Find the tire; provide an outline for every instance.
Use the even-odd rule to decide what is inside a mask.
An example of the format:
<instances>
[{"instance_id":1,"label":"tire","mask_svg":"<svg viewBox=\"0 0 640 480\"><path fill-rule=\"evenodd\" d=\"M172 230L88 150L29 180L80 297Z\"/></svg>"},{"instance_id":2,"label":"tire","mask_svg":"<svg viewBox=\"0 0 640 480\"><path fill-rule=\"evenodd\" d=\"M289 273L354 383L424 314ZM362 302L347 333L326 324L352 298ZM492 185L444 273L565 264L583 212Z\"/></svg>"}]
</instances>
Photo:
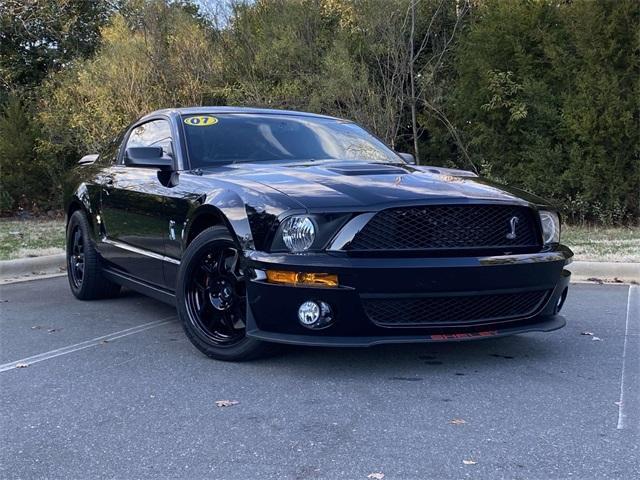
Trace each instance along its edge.
<instances>
[{"instance_id":1,"label":"tire","mask_svg":"<svg viewBox=\"0 0 640 480\"><path fill-rule=\"evenodd\" d=\"M206 229L197 236L187 248L183 257L178 275L176 296L178 314L186 334L195 347L208 357L225 361L240 361L254 359L274 351L274 345L246 337L246 290L244 277L240 267L241 251L226 228L222 226L215 226Z\"/></svg>"},{"instance_id":2,"label":"tire","mask_svg":"<svg viewBox=\"0 0 640 480\"><path fill-rule=\"evenodd\" d=\"M121 287L105 278L102 273L99 256L91 239L89 223L83 211L77 210L70 217L67 228L66 250L67 272L70 287L74 296L81 300L88 300L110 298L118 295Z\"/></svg>"}]
</instances>

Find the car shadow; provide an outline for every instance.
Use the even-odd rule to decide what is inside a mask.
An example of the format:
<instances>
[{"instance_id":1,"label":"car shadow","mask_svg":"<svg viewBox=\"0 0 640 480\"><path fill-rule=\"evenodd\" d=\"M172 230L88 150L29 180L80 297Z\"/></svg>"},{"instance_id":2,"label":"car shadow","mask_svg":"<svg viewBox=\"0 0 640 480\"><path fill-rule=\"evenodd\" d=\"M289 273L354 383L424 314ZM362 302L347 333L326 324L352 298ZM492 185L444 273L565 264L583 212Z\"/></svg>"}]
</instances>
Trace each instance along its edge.
<instances>
[{"instance_id":1,"label":"car shadow","mask_svg":"<svg viewBox=\"0 0 640 480\"><path fill-rule=\"evenodd\" d=\"M286 346L274 357L257 361L316 377L326 376L334 378L360 376L360 372L366 372L368 378L374 373L385 379L410 382L422 380L421 376L442 374L462 376L489 368L494 369L498 366L518 367L531 362L537 364L541 358L548 362L562 354L556 342L533 334L528 334L500 338L472 341L419 344L401 344L383 345L366 348L333 348Z\"/></svg>"},{"instance_id":2,"label":"car shadow","mask_svg":"<svg viewBox=\"0 0 640 480\"><path fill-rule=\"evenodd\" d=\"M504 337L452 342L378 345L366 348L350 347L318 347L279 345L273 355L237 365L249 365L253 368L274 368L284 372L320 377L353 376L366 372L368 376L373 372L387 379L401 381L419 381L422 375L435 375L443 373L461 376L486 368L495 368L499 366L517 366L530 361L551 361L562 357L561 332L523 334ZM157 306L158 310L175 311L172 307L128 289L123 289L118 298ZM194 355L200 354L194 350Z\"/></svg>"}]
</instances>

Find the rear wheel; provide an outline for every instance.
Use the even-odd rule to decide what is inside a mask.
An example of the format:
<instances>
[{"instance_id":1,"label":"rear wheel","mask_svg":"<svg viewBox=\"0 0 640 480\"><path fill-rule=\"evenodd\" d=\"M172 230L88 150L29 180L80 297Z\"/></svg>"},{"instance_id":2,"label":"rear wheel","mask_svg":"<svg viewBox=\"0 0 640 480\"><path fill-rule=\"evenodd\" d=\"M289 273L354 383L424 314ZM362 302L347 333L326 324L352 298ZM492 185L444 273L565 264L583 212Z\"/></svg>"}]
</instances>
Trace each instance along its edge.
<instances>
[{"instance_id":1,"label":"rear wheel","mask_svg":"<svg viewBox=\"0 0 640 480\"><path fill-rule=\"evenodd\" d=\"M89 223L83 212L78 210L71 215L67 228L66 252L67 256L67 275L72 293L79 299L86 300L115 297L119 292L121 287L105 278L102 273L98 254L90 237Z\"/></svg>"},{"instance_id":2,"label":"rear wheel","mask_svg":"<svg viewBox=\"0 0 640 480\"><path fill-rule=\"evenodd\" d=\"M216 225L205 230L197 236L187 249L182 261L177 283L177 293L178 313L187 336L194 345L207 356L221 360L234 361L251 359L264 354L271 349L271 345L246 337L246 284L240 262L241 258L241 250L237 246L226 228Z\"/></svg>"}]
</instances>

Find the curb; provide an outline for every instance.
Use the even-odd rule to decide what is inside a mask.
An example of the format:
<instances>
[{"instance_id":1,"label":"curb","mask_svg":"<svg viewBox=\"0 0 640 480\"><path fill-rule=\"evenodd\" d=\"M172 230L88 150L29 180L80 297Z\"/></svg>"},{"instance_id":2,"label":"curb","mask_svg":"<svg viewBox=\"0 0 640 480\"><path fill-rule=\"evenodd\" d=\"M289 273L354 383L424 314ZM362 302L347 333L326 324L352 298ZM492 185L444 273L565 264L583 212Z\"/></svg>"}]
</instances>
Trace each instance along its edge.
<instances>
[{"instance_id":1,"label":"curb","mask_svg":"<svg viewBox=\"0 0 640 480\"><path fill-rule=\"evenodd\" d=\"M60 273L65 270L66 258L66 254L56 254L47 256L26 258L11 260L4 260L0 261L0 279L16 278L31 275L40 275Z\"/></svg>"},{"instance_id":2,"label":"curb","mask_svg":"<svg viewBox=\"0 0 640 480\"><path fill-rule=\"evenodd\" d=\"M572 281L579 281L590 280L601 281L612 280L618 283L640 282L640 263L593 262L575 261L567 266L566 269L572 272Z\"/></svg>"},{"instance_id":3,"label":"curb","mask_svg":"<svg viewBox=\"0 0 640 480\"><path fill-rule=\"evenodd\" d=\"M612 280L626 282L640 282L640 263L591 262L575 261L566 267L572 272L572 280L579 281L590 280ZM66 260L65 253L47 256L0 261L0 280L35 275L54 274L64 272Z\"/></svg>"}]
</instances>

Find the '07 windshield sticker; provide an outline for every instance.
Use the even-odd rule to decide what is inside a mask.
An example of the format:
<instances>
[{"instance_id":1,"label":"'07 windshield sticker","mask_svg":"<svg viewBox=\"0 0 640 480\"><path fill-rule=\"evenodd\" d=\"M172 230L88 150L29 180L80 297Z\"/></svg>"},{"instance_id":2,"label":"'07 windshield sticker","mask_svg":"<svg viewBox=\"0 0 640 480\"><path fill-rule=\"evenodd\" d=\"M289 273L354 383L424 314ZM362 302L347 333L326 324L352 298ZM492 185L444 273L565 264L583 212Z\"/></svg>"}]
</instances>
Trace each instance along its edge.
<instances>
[{"instance_id":1,"label":"'07 windshield sticker","mask_svg":"<svg viewBox=\"0 0 640 480\"><path fill-rule=\"evenodd\" d=\"M184 123L191 126L210 126L214 125L218 123L218 118L208 115L203 115L201 116L194 116L184 119Z\"/></svg>"}]
</instances>

